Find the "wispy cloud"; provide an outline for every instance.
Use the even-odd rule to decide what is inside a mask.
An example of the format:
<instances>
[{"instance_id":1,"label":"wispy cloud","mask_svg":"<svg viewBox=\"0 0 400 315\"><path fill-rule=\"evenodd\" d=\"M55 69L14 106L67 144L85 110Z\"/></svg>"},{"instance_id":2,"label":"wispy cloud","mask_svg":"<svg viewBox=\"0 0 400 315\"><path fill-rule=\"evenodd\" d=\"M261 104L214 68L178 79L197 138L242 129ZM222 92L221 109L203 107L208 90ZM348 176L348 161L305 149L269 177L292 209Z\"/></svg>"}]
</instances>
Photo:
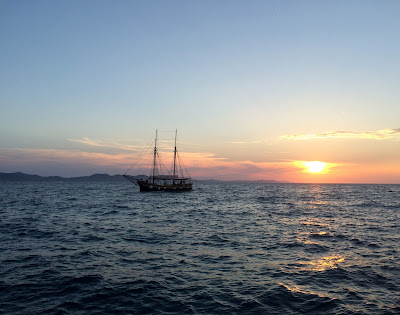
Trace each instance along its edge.
<instances>
[{"instance_id":1,"label":"wispy cloud","mask_svg":"<svg viewBox=\"0 0 400 315\"><path fill-rule=\"evenodd\" d=\"M84 138L76 139L66 139L71 142L78 143L94 147L110 148L123 150L130 151L136 151L141 150L145 147L142 145L136 145L124 144L117 142L111 141L95 140L85 137Z\"/></svg>"},{"instance_id":2,"label":"wispy cloud","mask_svg":"<svg viewBox=\"0 0 400 315\"><path fill-rule=\"evenodd\" d=\"M155 144L152 142L145 145L136 145L123 143L115 141L105 140L99 140L91 139L87 137L76 139L66 139L70 142L77 143L92 147L108 149L115 149L119 150L136 152L140 152L149 147ZM172 141L168 139L159 139L157 147L160 151L169 151L173 150L173 146L171 144Z\"/></svg>"},{"instance_id":3,"label":"wispy cloud","mask_svg":"<svg viewBox=\"0 0 400 315\"><path fill-rule=\"evenodd\" d=\"M98 165L107 165L111 163L117 164L122 163L126 164L130 155L126 154L111 154L87 152L72 150L46 149L18 148L0 148L0 161L4 163L20 163L20 164L36 162L47 162L56 161L61 162L90 163Z\"/></svg>"},{"instance_id":4,"label":"wispy cloud","mask_svg":"<svg viewBox=\"0 0 400 315\"><path fill-rule=\"evenodd\" d=\"M232 141L229 143L236 144L248 144L263 143L268 141L266 140L251 140L247 141Z\"/></svg>"},{"instance_id":5,"label":"wispy cloud","mask_svg":"<svg viewBox=\"0 0 400 315\"><path fill-rule=\"evenodd\" d=\"M302 140L325 139L367 139L384 140L391 139L396 140L400 140L400 128L395 129L386 129L374 131L361 132L349 131L332 131L316 134L287 135L280 136L280 139L295 140Z\"/></svg>"},{"instance_id":6,"label":"wispy cloud","mask_svg":"<svg viewBox=\"0 0 400 315\"><path fill-rule=\"evenodd\" d=\"M241 140L227 142L231 144L236 144L240 145L245 144L261 144L272 145L276 143L278 141L275 139L271 139L264 138L260 139L257 139Z\"/></svg>"},{"instance_id":7,"label":"wispy cloud","mask_svg":"<svg viewBox=\"0 0 400 315\"><path fill-rule=\"evenodd\" d=\"M256 162L249 160L243 160L235 161L227 158L219 157L211 153L185 153L184 158L185 165L190 169L192 175L197 178L215 178L228 180L239 179L249 180L268 179L283 179L283 174L294 170L295 168L291 161L269 162Z\"/></svg>"}]
</instances>

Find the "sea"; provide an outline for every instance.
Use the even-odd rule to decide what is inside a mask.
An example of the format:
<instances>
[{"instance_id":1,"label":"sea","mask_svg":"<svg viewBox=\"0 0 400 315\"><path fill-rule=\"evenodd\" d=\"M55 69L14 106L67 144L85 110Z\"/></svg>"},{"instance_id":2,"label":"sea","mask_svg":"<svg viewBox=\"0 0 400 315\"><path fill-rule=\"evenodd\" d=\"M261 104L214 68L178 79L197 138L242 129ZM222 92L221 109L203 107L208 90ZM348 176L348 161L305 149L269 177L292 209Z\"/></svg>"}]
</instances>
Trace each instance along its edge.
<instances>
[{"instance_id":1,"label":"sea","mask_svg":"<svg viewBox=\"0 0 400 315\"><path fill-rule=\"evenodd\" d=\"M138 187L129 183L91 182L82 183L58 182L0 182L0 314L400 314L400 185L301 184L195 183L193 191L182 193L160 192L140 193Z\"/></svg>"}]
</instances>

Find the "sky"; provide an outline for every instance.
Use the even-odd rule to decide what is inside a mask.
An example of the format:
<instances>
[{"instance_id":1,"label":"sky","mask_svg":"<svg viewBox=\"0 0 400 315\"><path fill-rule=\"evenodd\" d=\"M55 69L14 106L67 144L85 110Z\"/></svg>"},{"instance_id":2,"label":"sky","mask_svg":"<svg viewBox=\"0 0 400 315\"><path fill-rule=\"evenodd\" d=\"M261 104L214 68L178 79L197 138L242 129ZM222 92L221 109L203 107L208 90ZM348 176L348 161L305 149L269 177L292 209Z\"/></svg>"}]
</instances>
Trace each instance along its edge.
<instances>
[{"instance_id":1,"label":"sky","mask_svg":"<svg viewBox=\"0 0 400 315\"><path fill-rule=\"evenodd\" d=\"M187 168L194 178L258 180L273 180L310 183L400 183L400 1L340 1L255 1L121 1L15 1L3 0L0 6L0 172L22 172L41 175L82 176L96 173L123 174L135 160L143 147L154 138L155 131L178 131L179 146ZM174 132L166 132L168 140ZM310 164L314 160L325 164Z\"/></svg>"}]
</instances>

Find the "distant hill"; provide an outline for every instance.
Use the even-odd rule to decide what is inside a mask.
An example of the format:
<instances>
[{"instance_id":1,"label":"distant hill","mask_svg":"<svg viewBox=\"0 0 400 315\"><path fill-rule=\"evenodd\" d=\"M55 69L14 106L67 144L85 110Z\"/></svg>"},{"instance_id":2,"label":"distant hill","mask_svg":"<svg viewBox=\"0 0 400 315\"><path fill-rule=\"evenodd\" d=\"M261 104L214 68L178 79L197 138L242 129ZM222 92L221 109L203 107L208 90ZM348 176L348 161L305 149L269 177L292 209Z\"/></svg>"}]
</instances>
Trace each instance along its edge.
<instances>
[{"instance_id":1,"label":"distant hill","mask_svg":"<svg viewBox=\"0 0 400 315\"><path fill-rule=\"evenodd\" d=\"M37 175L31 175L19 172L14 173L0 173L0 181L39 181L54 182L58 181L79 182L122 182L127 180L121 175L116 175L112 176L107 174L95 174L90 176L74 177L66 178L58 176L50 176L46 177Z\"/></svg>"},{"instance_id":2,"label":"distant hill","mask_svg":"<svg viewBox=\"0 0 400 315\"><path fill-rule=\"evenodd\" d=\"M32 175L19 172L11 173L0 173L0 182L6 181L11 182L21 181L38 182L55 182L59 181L70 182L123 182L127 180L121 175L113 175L113 176L106 174L95 174L90 176L72 177L67 178L58 176L46 176ZM198 183L263 183L286 183L286 182L270 180L244 181L246 180L233 180L227 181L211 179L207 179L205 180L193 180L193 182ZM148 177L144 175L139 175L135 177L143 179Z\"/></svg>"}]
</instances>

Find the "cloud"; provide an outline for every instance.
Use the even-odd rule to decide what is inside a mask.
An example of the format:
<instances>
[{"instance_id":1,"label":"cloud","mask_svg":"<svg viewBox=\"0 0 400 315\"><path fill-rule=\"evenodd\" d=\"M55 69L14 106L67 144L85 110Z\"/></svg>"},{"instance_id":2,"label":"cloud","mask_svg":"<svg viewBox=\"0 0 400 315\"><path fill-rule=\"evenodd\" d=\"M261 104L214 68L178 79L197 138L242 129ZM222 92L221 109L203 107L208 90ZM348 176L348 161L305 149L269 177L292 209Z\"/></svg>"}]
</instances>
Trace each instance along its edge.
<instances>
[{"instance_id":1,"label":"cloud","mask_svg":"<svg viewBox=\"0 0 400 315\"><path fill-rule=\"evenodd\" d=\"M78 143L94 147L110 148L124 150L129 151L133 151L138 152L136 151L141 150L146 146L140 145L134 145L124 144L117 142L111 142L100 140L95 140L85 137L84 138L76 139L66 139L71 142Z\"/></svg>"},{"instance_id":2,"label":"cloud","mask_svg":"<svg viewBox=\"0 0 400 315\"><path fill-rule=\"evenodd\" d=\"M61 163L63 162L68 163L74 162L79 163L92 163L98 165L108 165L111 163L127 163L127 158L130 156L126 154L109 154L103 153L83 152L75 150L44 149L19 148L0 148L0 161L3 163L24 163L47 162L57 161Z\"/></svg>"},{"instance_id":3,"label":"cloud","mask_svg":"<svg viewBox=\"0 0 400 315\"><path fill-rule=\"evenodd\" d=\"M84 152L76 150L40 149L14 148L0 148L0 163L1 167L0 171L12 172L13 171L24 171L29 170L30 173L35 173L41 175L53 175L72 176L89 175L95 173L102 173L107 172L111 174L123 173L137 160L139 156L136 152L113 153ZM280 180L282 175L293 170L293 165L288 162L269 162L235 161L219 157L211 153L185 152L184 154L180 154L180 158L183 163L183 167L187 168L194 178L237 179L249 180L253 179L273 179ZM168 162L171 158L171 153L165 153L163 161Z\"/></svg>"},{"instance_id":4,"label":"cloud","mask_svg":"<svg viewBox=\"0 0 400 315\"><path fill-rule=\"evenodd\" d=\"M264 144L271 145L277 142L273 139L267 139L263 138L261 139L247 140L243 140L231 141L227 143L234 144L240 144L238 145L247 144Z\"/></svg>"},{"instance_id":5,"label":"cloud","mask_svg":"<svg viewBox=\"0 0 400 315\"><path fill-rule=\"evenodd\" d=\"M126 144L114 141L101 140L97 140L91 139L87 137L76 139L66 139L70 142L77 143L85 145L92 147L108 149L116 149L126 151L138 152L142 152L143 150L148 148L154 146L154 141L152 140L146 145L138 145ZM166 139L159 139L157 144L157 148L161 151L169 151L174 150L170 143L174 140Z\"/></svg>"},{"instance_id":6,"label":"cloud","mask_svg":"<svg viewBox=\"0 0 400 315\"><path fill-rule=\"evenodd\" d=\"M232 141L229 143L236 144L247 144L262 143L269 141L267 140L252 140L248 141Z\"/></svg>"},{"instance_id":7,"label":"cloud","mask_svg":"<svg viewBox=\"0 0 400 315\"><path fill-rule=\"evenodd\" d=\"M254 180L269 179L282 180L281 175L293 171L295 168L291 161L271 162L256 162L248 160L234 161L227 158L218 157L211 153L185 153L183 157L184 164L195 178L212 178L230 180L235 180L239 179L244 180Z\"/></svg>"},{"instance_id":8,"label":"cloud","mask_svg":"<svg viewBox=\"0 0 400 315\"><path fill-rule=\"evenodd\" d=\"M375 131L360 132L348 131L333 131L316 134L291 135L286 135L280 136L280 139L295 140L302 140L325 139L365 139L386 140L391 139L396 140L400 140L400 128L395 129L386 129Z\"/></svg>"}]
</instances>

